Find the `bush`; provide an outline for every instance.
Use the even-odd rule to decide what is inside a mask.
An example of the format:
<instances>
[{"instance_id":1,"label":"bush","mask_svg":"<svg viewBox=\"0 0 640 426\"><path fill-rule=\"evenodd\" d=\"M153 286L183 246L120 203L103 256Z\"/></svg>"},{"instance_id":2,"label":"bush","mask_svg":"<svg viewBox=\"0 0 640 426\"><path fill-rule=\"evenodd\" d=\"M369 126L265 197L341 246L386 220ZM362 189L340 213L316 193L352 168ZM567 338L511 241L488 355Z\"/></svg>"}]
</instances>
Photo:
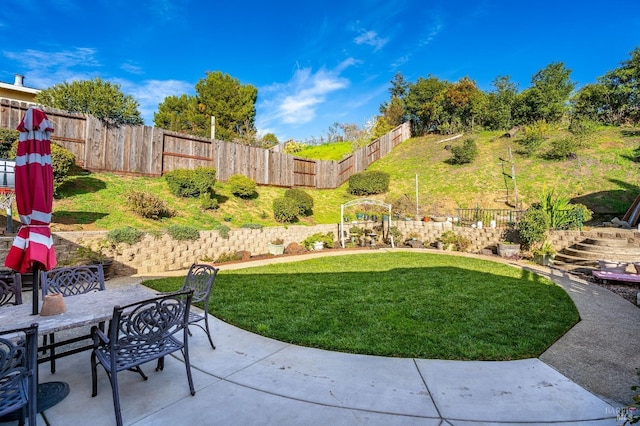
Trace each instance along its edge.
<instances>
[{"instance_id":1,"label":"bush","mask_svg":"<svg viewBox=\"0 0 640 426\"><path fill-rule=\"evenodd\" d=\"M0 131L0 158L15 158L15 150L13 156L11 156L12 147L19 139L19 131L15 130L1 128Z\"/></svg>"},{"instance_id":2,"label":"bush","mask_svg":"<svg viewBox=\"0 0 640 426\"><path fill-rule=\"evenodd\" d=\"M164 175L166 181L172 194L179 197L197 197L203 194L213 194L215 182L215 169L208 167L199 167L193 170L183 169L179 169L168 172Z\"/></svg>"},{"instance_id":3,"label":"bush","mask_svg":"<svg viewBox=\"0 0 640 426\"><path fill-rule=\"evenodd\" d=\"M452 231L447 231L442 233L439 239L444 245L446 247L450 245L453 245L456 251L461 251L461 252L465 251L471 245L471 241L465 237Z\"/></svg>"},{"instance_id":4,"label":"bush","mask_svg":"<svg viewBox=\"0 0 640 426\"><path fill-rule=\"evenodd\" d=\"M129 209L139 216L149 219L159 219L163 217L171 217L175 213L167 206L165 202L155 195L139 191L131 191L124 196L129 205Z\"/></svg>"},{"instance_id":5,"label":"bush","mask_svg":"<svg viewBox=\"0 0 640 426\"><path fill-rule=\"evenodd\" d=\"M201 194L200 197L200 207L204 210L215 210L219 208L219 204L217 198L213 197L212 194Z\"/></svg>"},{"instance_id":6,"label":"bush","mask_svg":"<svg viewBox=\"0 0 640 426\"><path fill-rule=\"evenodd\" d=\"M334 234L331 232L324 234L320 233L316 233L306 238L302 243L302 244L307 250L311 250L315 242L322 242L325 248L333 248L334 244Z\"/></svg>"},{"instance_id":7,"label":"bush","mask_svg":"<svg viewBox=\"0 0 640 426\"><path fill-rule=\"evenodd\" d=\"M291 198L284 197L274 199L273 204L274 218L277 222L286 223L295 221L299 212L299 207L296 201Z\"/></svg>"},{"instance_id":8,"label":"bush","mask_svg":"<svg viewBox=\"0 0 640 426\"><path fill-rule=\"evenodd\" d=\"M523 131L523 137L518 141L524 147L525 155L533 155L537 151L544 141L546 135L550 130L550 125L543 120L541 120L527 126L526 125Z\"/></svg>"},{"instance_id":9,"label":"bush","mask_svg":"<svg viewBox=\"0 0 640 426\"><path fill-rule=\"evenodd\" d=\"M551 148L547 154L547 158L552 159L559 160L563 160L576 157L579 147L579 143L577 139L573 137L565 137L556 139L551 142Z\"/></svg>"},{"instance_id":10,"label":"bush","mask_svg":"<svg viewBox=\"0 0 640 426\"><path fill-rule=\"evenodd\" d=\"M60 186L61 186L68 177L70 171L74 168L76 160L75 155L65 148L52 142L50 146L51 150L53 177L53 190L55 195ZM18 142L16 138L11 147L6 153L6 157L13 160L16 156ZM0 150L4 147L0 145Z\"/></svg>"},{"instance_id":11,"label":"bush","mask_svg":"<svg viewBox=\"0 0 640 426\"><path fill-rule=\"evenodd\" d=\"M116 228L108 232L106 239L113 244L125 243L131 245L141 241L145 233L139 230L132 227L127 226L127 227Z\"/></svg>"},{"instance_id":12,"label":"bush","mask_svg":"<svg viewBox=\"0 0 640 426\"><path fill-rule=\"evenodd\" d=\"M356 195L367 195L383 193L387 191L389 186L390 178L389 174L381 171L363 171L365 172L356 173L350 176L349 178L347 191L351 194Z\"/></svg>"},{"instance_id":13,"label":"bush","mask_svg":"<svg viewBox=\"0 0 640 426\"><path fill-rule=\"evenodd\" d=\"M169 235L174 239L178 241L195 241L199 239L200 235L198 229L190 226L178 225L170 225L166 230Z\"/></svg>"},{"instance_id":14,"label":"bush","mask_svg":"<svg viewBox=\"0 0 640 426\"><path fill-rule=\"evenodd\" d=\"M300 189L293 188L286 190L284 195L285 197L293 199L296 203L299 209L298 214L303 216L307 216L311 215L314 203L313 198L307 193Z\"/></svg>"},{"instance_id":15,"label":"bush","mask_svg":"<svg viewBox=\"0 0 640 426\"><path fill-rule=\"evenodd\" d=\"M256 192L256 183L250 178L240 174L236 174L229 177L228 183L231 193L241 198L249 198L253 196Z\"/></svg>"},{"instance_id":16,"label":"bush","mask_svg":"<svg viewBox=\"0 0 640 426\"><path fill-rule=\"evenodd\" d=\"M263 229L264 227L264 225L257 223L246 223L242 225L241 224L241 228L252 229Z\"/></svg>"},{"instance_id":17,"label":"bush","mask_svg":"<svg viewBox=\"0 0 640 426\"><path fill-rule=\"evenodd\" d=\"M529 247L543 242L546 238L546 233L550 226L550 218L548 214L540 208L530 208L521 216L518 227L519 238L522 243Z\"/></svg>"},{"instance_id":18,"label":"bush","mask_svg":"<svg viewBox=\"0 0 640 426\"><path fill-rule=\"evenodd\" d=\"M463 143L463 145L454 146L451 150L452 153L451 164L456 164L458 165L471 163L477 158L478 154L478 149L476 143L473 139L466 139Z\"/></svg>"},{"instance_id":19,"label":"bush","mask_svg":"<svg viewBox=\"0 0 640 426\"><path fill-rule=\"evenodd\" d=\"M223 224L220 224L215 227L214 226L214 230L218 231L221 237L228 240L230 228L227 226Z\"/></svg>"}]
</instances>

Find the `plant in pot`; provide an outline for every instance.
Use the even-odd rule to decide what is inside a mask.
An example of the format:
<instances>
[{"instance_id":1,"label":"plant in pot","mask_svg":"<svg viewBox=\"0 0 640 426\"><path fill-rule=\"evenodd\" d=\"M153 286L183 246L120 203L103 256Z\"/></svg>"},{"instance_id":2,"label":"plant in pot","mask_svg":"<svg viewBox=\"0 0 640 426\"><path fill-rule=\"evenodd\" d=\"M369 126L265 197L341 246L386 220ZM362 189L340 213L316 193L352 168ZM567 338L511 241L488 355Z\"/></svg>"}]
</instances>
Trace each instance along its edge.
<instances>
[{"instance_id":1,"label":"plant in pot","mask_svg":"<svg viewBox=\"0 0 640 426\"><path fill-rule=\"evenodd\" d=\"M546 241L538 247L532 249L533 261L538 264L546 266L552 266L556 251L549 241Z\"/></svg>"},{"instance_id":2,"label":"plant in pot","mask_svg":"<svg viewBox=\"0 0 640 426\"><path fill-rule=\"evenodd\" d=\"M517 258L520 254L521 244L518 235L518 231L513 228L509 228L503 232L501 240L497 245L497 253L500 257L509 258Z\"/></svg>"},{"instance_id":3,"label":"plant in pot","mask_svg":"<svg viewBox=\"0 0 640 426\"><path fill-rule=\"evenodd\" d=\"M284 252L285 248L283 239L279 238L278 238L269 242L269 253L273 255L282 255Z\"/></svg>"},{"instance_id":4,"label":"plant in pot","mask_svg":"<svg viewBox=\"0 0 640 426\"><path fill-rule=\"evenodd\" d=\"M326 247L331 249L334 245L334 237L332 232L325 233L327 234L317 233L313 234L306 238L301 244L308 250L312 250L316 251L321 250Z\"/></svg>"},{"instance_id":5,"label":"plant in pot","mask_svg":"<svg viewBox=\"0 0 640 426\"><path fill-rule=\"evenodd\" d=\"M349 228L349 231L350 239L352 243L356 243L359 238L362 234L363 230L357 226L353 226Z\"/></svg>"}]
</instances>

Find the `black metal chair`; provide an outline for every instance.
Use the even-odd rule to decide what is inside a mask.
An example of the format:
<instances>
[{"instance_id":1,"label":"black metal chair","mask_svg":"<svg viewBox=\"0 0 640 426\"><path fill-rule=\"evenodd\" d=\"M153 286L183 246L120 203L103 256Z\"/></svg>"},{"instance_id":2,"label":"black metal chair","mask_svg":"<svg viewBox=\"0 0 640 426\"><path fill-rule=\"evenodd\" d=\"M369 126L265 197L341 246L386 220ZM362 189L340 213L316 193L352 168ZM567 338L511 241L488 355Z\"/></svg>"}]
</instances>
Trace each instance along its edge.
<instances>
[{"instance_id":1,"label":"black metal chair","mask_svg":"<svg viewBox=\"0 0 640 426\"><path fill-rule=\"evenodd\" d=\"M33 324L29 327L0 332L0 417L21 409L19 424L24 425L27 416L30 426L36 426L37 406L37 342L38 324Z\"/></svg>"},{"instance_id":2,"label":"black metal chair","mask_svg":"<svg viewBox=\"0 0 640 426\"><path fill-rule=\"evenodd\" d=\"M198 303L202 302L204 307L204 313L200 314L195 312L190 312L189 325L195 325L203 329L206 333L212 349L215 349L210 332L208 320L208 311L210 295L213 285L219 269L210 265L202 264L193 264L190 268L182 287L181 291L190 290L194 290L193 303ZM205 323L205 327L198 323L203 320Z\"/></svg>"},{"instance_id":3,"label":"black metal chair","mask_svg":"<svg viewBox=\"0 0 640 426\"><path fill-rule=\"evenodd\" d=\"M94 347L91 356L92 386L92 397L97 396L97 364L102 365L111 383L117 426L123 425L119 397L117 374L125 370L137 371L146 381L148 377L142 372L140 365L157 359L156 371L164 370L164 356L180 350L184 358L189 386L191 395L196 395L192 378L188 347L188 318L193 295L192 290L167 294L122 307L115 306L107 335L97 327L92 328ZM177 335L182 331L182 341Z\"/></svg>"},{"instance_id":4,"label":"black metal chair","mask_svg":"<svg viewBox=\"0 0 640 426\"><path fill-rule=\"evenodd\" d=\"M18 305L22 304L22 287L21 274L17 273L14 271L0 271L0 306L8 304Z\"/></svg>"},{"instance_id":5,"label":"black metal chair","mask_svg":"<svg viewBox=\"0 0 640 426\"><path fill-rule=\"evenodd\" d=\"M105 284L103 266L100 264L92 264L90 265L85 265L55 268L49 271L40 271L40 282L42 289L42 301L47 294L58 293L65 297L88 293L94 291L101 291L105 290ZM49 349L50 368L51 374L55 373L55 349L60 346L78 342L92 338L90 332L57 344L56 345L54 332L49 334L50 343L47 345L47 335L44 336L42 351L44 353ZM66 354L76 353L85 350L91 349L93 345L87 345ZM98 324L103 331L104 329L104 322Z\"/></svg>"}]
</instances>

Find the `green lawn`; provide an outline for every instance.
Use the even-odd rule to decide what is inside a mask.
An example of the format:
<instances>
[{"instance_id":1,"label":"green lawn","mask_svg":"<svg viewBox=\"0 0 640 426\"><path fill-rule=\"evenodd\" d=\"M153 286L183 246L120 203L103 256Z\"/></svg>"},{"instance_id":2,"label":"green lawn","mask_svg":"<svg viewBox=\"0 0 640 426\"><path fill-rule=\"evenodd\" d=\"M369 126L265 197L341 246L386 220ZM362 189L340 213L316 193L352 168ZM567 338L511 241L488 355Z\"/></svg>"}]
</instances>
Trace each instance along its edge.
<instances>
[{"instance_id":1,"label":"green lawn","mask_svg":"<svg viewBox=\"0 0 640 426\"><path fill-rule=\"evenodd\" d=\"M505 264L478 259L436 254L398 252L394 253L379 252L344 256L315 258L310 260L220 272L216 280L209 311L218 318L244 329L276 339L301 345L345 352L387 356L466 360L504 360L536 357L572 327L579 319L575 306L563 290L545 278ZM144 284L161 291L177 290L183 282L182 276L149 281Z\"/></svg>"}]
</instances>

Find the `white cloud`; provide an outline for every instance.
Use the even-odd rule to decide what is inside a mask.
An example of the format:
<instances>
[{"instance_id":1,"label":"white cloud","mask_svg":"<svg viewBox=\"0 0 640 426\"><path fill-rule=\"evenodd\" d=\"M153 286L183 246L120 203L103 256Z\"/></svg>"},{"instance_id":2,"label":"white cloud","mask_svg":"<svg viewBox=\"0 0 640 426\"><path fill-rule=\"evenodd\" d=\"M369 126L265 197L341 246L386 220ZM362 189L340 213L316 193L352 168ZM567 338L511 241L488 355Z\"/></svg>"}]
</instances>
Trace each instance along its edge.
<instances>
[{"instance_id":1,"label":"white cloud","mask_svg":"<svg viewBox=\"0 0 640 426\"><path fill-rule=\"evenodd\" d=\"M32 87L43 89L62 82L69 81L94 78L96 68L100 68L101 64L97 58L95 49L81 47L69 50L51 52L29 49L22 52L3 51L2 55L18 64L19 73L26 76L25 85Z\"/></svg>"},{"instance_id":2,"label":"white cloud","mask_svg":"<svg viewBox=\"0 0 640 426\"><path fill-rule=\"evenodd\" d=\"M300 125L310 122L315 118L317 108L326 101L328 95L339 90L346 88L350 83L348 79L340 76L342 69L356 62L350 59L340 64L333 70L321 69L313 73L311 68L297 69L289 83L273 85L263 89L267 96L263 103L266 110L261 127L269 127L270 123L279 122L294 125Z\"/></svg>"},{"instance_id":3,"label":"white cloud","mask_svg":"<svg viewBox=\"0 0 640 426\"><path fill-rule=\"evenodd\" d=\"M374 51L380 50L388 42L388 38L382 38L378 36L377 32L371 30L367 31L363 31L353 40L357 45L364 44L369 45L374 47Z\"/></svg>"},{"instance_id":4,"label":"white cloud","mask_svg":"<svg viewBox=\"0 0 640 426\"><path fill-rule=\"evenodd\" d=\"M166 97L171 96L180 96L183 94L192 94L194 91L194 85L185 81L175 80L146 80L139 83L135 83L127 80L112 80L112 82L120 85L122 92L135 98L139 103L139 110L144 120L146 125L153 125L153 115L157 110L158 105L163 102Z\"/></svg>"}]
</instances>

